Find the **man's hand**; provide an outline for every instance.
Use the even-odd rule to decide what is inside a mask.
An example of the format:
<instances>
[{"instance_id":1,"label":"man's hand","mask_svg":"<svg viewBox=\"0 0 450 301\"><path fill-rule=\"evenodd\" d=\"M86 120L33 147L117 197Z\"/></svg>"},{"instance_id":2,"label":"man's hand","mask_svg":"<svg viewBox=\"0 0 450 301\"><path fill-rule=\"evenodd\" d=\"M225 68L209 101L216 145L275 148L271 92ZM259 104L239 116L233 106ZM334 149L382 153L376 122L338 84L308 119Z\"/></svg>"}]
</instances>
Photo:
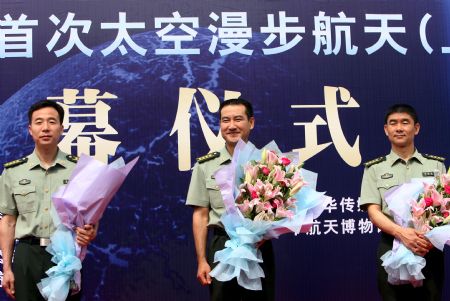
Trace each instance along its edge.
<instances>
[{"instance_id":1,"label":"man's hand","mask_svg":"<svg viewBox=\"0 0 450 301\"><path fill-rule=\"evenodd\" d=\"M79 227L75 227L76 237L76 241L79 245L83 247L88 245L89 243L95 239L97 232L96 227L95 225L87 224L89 225L84 225L83 228Z\"/></svg>"},{"instance_id":2,"label":"man's hand","mask_svg":"<svg viewBox=\"0 0 450 301\"><path fill-rule=\"evenodd\" d=\"M417 231L411 228L404 228L398 232L396 237L410 250L415 254L421 256L425 256L433 246L424 236L422 232Z\"/></svg>"},{"instance_id":3,"label":"man's hand","mask_svg":"<svg viewBox=\"0 0 450 301\"><path fill-rule=\"evenodd\" d=\"M200 262L198 265L197 278L201 285L203 285L203 286L211 284L212 280L210 275L209 274L211 271L211 269L209 265L206 261L207 260Z\"/></svg>"},{"instance_id":4,"label":"man's hand","mask_svg":"<svg viewBox=\"0 0 450 301\"><path fill-rule=\"evenodd\" d=\"M15 281L13 272L10 270L4 270L3 273L3 279L2 286L4 290L9 297L13 299L15 299L15 289L14 285Z\"/></svg>"}]
</instances>

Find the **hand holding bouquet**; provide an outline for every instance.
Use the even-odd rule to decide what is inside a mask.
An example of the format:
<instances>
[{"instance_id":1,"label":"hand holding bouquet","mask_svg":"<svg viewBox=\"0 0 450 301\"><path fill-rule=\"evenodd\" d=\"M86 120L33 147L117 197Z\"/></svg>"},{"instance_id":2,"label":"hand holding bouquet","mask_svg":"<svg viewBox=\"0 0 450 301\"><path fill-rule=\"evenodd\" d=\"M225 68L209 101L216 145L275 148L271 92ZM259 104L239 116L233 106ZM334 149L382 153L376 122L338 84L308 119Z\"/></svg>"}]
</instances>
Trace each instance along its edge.
<instances>
[{"instance_id":1,"label":"hand holding bouquet","mask_svg":"<svg viewBox=\"0 0 450 301\"><path fill-rule=\"evenodd\" d=\"M292 232L296 234L308 231L314 220L323 212L330 200L324 195L307 186L304 179L308 176L315 180L315 174L302 169L298 162L298 157L295 153L281 154L274 142L268 144L261 150L257 149L253 144L240 141L235 148L231 163L217 171L215 175L216 182L220 188L226 211L222 216L221 220L230 239L225 243L225 249L216 252L214 259L218 264L209 274L220 281L229 281L236 276L238 284L247 289L254 290L262 290L260 277L264 277L264 273L259 264L262 260L261 251L256 247L257 243L264 239L276 238L285 233Z\"/></svg>"},{"instance_id":2,"label":"hand holding bouquet","mask_svg":"<svg viewBox=\"0 0 450 301\"><path fill-rule=\"evenodd\" d=\"M82 247L76 243L75 238L74 228L90 224L95 225L101 218L109 203L120 187L139 158L135 158L126 165L122 157L108 165L83 154L71 174L68 184L60 187L52 196L53 208L52 217L57 228L51 237L51 243L46 249L52 256L55 266L46 271L47 277L41 280L38 287L44 299L51 301L62 301L66 299L70 290L79 291L81 287L81 278L80 271L82 267L82 262L86 255L87 247Z\"/></svg>"},{"instance_id":3,"label":"hand holding bouquet","mask_svg":"<svg viewBox=\"0 0 450 301\"><path fill-rule=\"evenodd\" d=\"M443 251L445 244L450 244L450 176L447 174L437 175L434 182L428 182L424 179L416 179L397 188L387 193L386 200L397 224L406 227L412 227L419 231L426 233L425 236L435 247ZM409 283L416 287L422 285L422 282L425 278L421 271L426 264L426 260L423 257L416 255L397 240L394 240L393 249L382 256L383 265L388 273L388 282L395 285Z\"/></svg>"}]
</instances>

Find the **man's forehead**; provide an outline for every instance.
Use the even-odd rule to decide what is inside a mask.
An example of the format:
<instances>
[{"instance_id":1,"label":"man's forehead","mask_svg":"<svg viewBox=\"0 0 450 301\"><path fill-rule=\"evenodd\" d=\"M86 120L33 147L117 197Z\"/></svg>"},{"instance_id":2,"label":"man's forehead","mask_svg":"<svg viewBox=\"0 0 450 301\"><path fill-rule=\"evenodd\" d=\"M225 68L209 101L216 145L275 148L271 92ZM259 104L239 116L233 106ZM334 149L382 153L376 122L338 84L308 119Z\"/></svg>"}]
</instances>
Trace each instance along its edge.
<instances>
[{"instance_id":1,"label":"man's forehead","mask_svg":"<svg viewBox=\"0 0 450 301\"><path fill-rule=\"evenodd\" d=\"M59 114L58 113L54 108L50 107L44 107L33 112L32 115L32 119L45 118L59 118Z\"/></svg>"},{"instance_id":2,"label":"man's forehead","mask_svg":"<svg viewBox=\"0 0 450 301\"><path fill-rule=\"evenodd\" d=\"M222 108L221 113L222 117L227 116L227 117L236 116L242 116L246 115L246 109L244 105L238 104L240 105L229 105Z\"/></svg>"},{"instance_id":3,"label":"man's forehead","mask_svg":"<svg viewBox=\"0 0 450 301\"><path fill-rule=\"evenodd\" d=\"M388 122L392 120L392 121L397 120L413 120L412 116L407 113L401 112L403 113L398 113L393 113L392 114L388 116Z\"/></svg>"}]
</instances>

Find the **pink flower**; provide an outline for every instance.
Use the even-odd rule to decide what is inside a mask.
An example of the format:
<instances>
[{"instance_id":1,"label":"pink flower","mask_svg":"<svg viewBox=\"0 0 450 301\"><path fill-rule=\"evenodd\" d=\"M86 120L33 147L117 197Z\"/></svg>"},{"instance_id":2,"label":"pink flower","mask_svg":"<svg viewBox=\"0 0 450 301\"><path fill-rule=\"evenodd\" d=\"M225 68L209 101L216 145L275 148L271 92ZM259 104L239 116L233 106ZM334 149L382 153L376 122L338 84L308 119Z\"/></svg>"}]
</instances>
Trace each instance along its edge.
<instances>
[{"instance_id":1,"label":"pink flower","mask_svg":"<svg viewBox=\"0 0 450 301\"><path fill-rule=\"evenodd\" d=\"M285 177L285 172L281 170L281 167L279 166L275 166L274 169L275 171L273 175L274 176L274 180L280 183L285 182L286 178Z\"/></svg>"},{"instance_id":2,"label":"pink flower","mask_svg":"<svg viewBox=\"0 0 450 301\"><path fill-rule=\"evenodd\" d=\"M251 212L253 207L254 206L251 206L249 201L247 200L243 200L245 201L241 204L237 204L237 206L239 209L243 214L247 214Z\"/></svg>"},{"instance_id":3,"label":"pink flower","mask_svg":"<svg viewBox=\"0 0 450 301\"><path fill-rule=\"evenodd\" d=\"M442 186L449 186L450 184L450 174L442 174L440 180L442 184Z\"/></svg>"},{"instance_id":4,"label":"pink flower","mask_svg":"<svg viewBox=\"0 0 450 301\"><path fill-rule=\"evenodd\" d=\"M432 206L433 202L433 199L430 197L425 197L424 199L426 207Z\"/></svg>"},{"instance_id":5,"label":"pink flower","mask_svg":"<svg viewBox=\"0 0 450 301\"><path fill-rule=\"evenodd\" d=\"M449 211L443 211L442 214L444 218L446 218L450 215Z\"/></svg>"},{"instance_id":6,"label":"pink flower","mask_svg":"<svg viewBox=\"0 0 450 301\"><path fill-rule=\"evenodd\" d=\"M291 162L291 160L285 157L282 157L281 160L281 164L285 166L288 166Z\"/></svg>"},{"instance_id":7,"label":"pink flower","mask_svg":"<svg viewBox=\"0 0 450 301\"><path fill-rule=\"evenodd\" d=\"M265 175L267 175L265 176L269 175L270 171L268 167L264 166L261 168L261 172Z\"/></svg>"},{"instance_id":8,"label":"pink flower","mask_svg":"<svg viewBox=\"0 0 450 301\"><path fill-rule=\"evenodd\" d=\"M435 215L434 214L431 218L435 225L440 223L444 221L444 218L440 216Z\"/></svg>"},{"instance_id":9,"label":"pink flower","mask_svg":"<svg viewBox=\"0 0 450 301\"><path fill-rule=\"evenodd\" d=\"M306 183L307 182L303 182L303 178L301 177L300 172L297 171L297 173L296 171L290 180L289 186L294 186L298 184L300 182L302 182L304 186Z\"/></svg>"},{"instance_id":10,"label":"pink flower","mask_svg":"<svg viewBox=\"0 0 450 301\"><path fill-rule=\"evenodd\" d=\"M426 205L425 201L422 199L418 202L413 201L411 205L411 209L414 217L418 217L417 218L423 215L425 211L424 209Z\"/></svg>"},{"instance_id":11,"label":"pink flower","mask_svg":"<svg viewBox=\"0 0 450 301\"><path fill-rule=\"evenodd\" d=\"M274 199L272 202L272 207L274 208L278 208L283 207L283 201L278 199Z\"/></svg>"},{"instance_id":12,"label":"pink flower","mask_svg":"<svg viewBox=\"0 0 450 301\"><path fill-rule=\"evenodd\" d=\"M265 211L271 211L272 207L273 208L271 204L269 203L271 202L259 202L256 206L256 211L257 213Z\"/></svg>"},{"instance_id":13,"label":"pink flower","mask_svg":"<svg viewBox=\"0 0 450 301\"><path fill-rule=\"evenodd\" d=\"M295 204L297 200L296 199L291 197L292 198L288 198L285 202L285 204L286 208L295 207Z\"/></svg>"},{"instance_id":14,"label":"pink flower","mask_svg":"<svg viewBox=\"0 0 450 301\"><path fill-rule=\"evenodd\" d=\"M267 163L269 168L270 168L275 164L278 162L278 157L275 152L271 151L267 151Z\"/></svg>"},{"instance_id":15,"label":"pink flower","mask_svg":"<svg viewBox=\"0 0 450 301\"><path fill-rule=\"evenodd\" d=\"M280 191L280 187L276 187L274 188L272 184L268 183L265 185L264 192L264 201L267 201L276 197L277 196L281 195Z\"/></svg>"},{"instance_id":16,"label":"pink flower","mask_svg":"<svg viewBox=\"0 0 450 301\"><path fill-rule=\"evenodd\" d=\"M281 207L276 210L276 212L275 217L280 218L291 218L295 215L294 214L291 210L287 210Z\"/></svg>"},{"instance_id":17,"label":"pink flower","mask_svg":"<svg viewBox=\"0 0 450 301\"><path fill-rule=\"evenodd\" d=\"M445 185L444 188L446 194L450 194L450 185Z\"/></svg>"},{"instance_id":18,"label":"pink flower","mask_svg":"<svg viewBox=\"0 0 450 301\"><path fill-rule=\"evenodd\" d=\"M247 183L246 187L250 195L251 199L257 198L258 197L257 188L251 184L249 183Z\"/></svg>"},{"instance_id":19,"label":"pink flower","mask_svg":"<svg viewBox=\"0 0 450 301\"><path fill-rule=\"evenodd\" d=\"M245 181L248 182L257 178L259 167L255 165L247 164L244 169L245 175L246 173L246 177Z\"/></svg>"},{"instance_id":20,"label":"pink flower","mask_svg":"<svg viewBox=\"0 0 450 301\"><path fill-rule=\"evenodd\" d=\"M434 188L431 192L431 197L433 200L433 206L436 207L441 206L443 203L443 198L442 194L441 194L435 189Z\"/></svg>"}]
</instances>

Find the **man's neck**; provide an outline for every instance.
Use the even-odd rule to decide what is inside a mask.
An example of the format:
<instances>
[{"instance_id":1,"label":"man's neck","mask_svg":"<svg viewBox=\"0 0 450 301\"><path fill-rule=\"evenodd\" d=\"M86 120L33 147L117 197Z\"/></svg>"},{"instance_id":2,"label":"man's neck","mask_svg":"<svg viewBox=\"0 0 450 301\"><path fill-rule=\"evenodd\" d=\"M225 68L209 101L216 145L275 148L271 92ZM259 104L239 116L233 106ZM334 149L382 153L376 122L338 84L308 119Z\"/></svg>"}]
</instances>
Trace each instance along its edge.
<instances>
[{"instance_id":1,"label":"man's neck","mask_svg":"<svg viewBox=\"0 0 450 301\"><path fill-rule=\"evenodd\" d=\"M415 151L415 146L413 145L405 147L398 147L392 146L392 149L394 153L395 153L401 158L406 161L407 161L411 158Z\"/></svg>"},{"instance_id":2,"label":"man's neck","mask_svg":"<svg viewBox=\"0 0 450 301\"><path fill-rule=\"evenodd\" d=\"M55 161L58 150L58 148L49 147L47 148L40 148L36 147L35 151L40 161L42 166L46 169L53 165L54 161Z\"/></svg>"},{"instance_id":3,"label":"man's neck","mask_svg":"<svg viewBox=\"0 0 450 301\"><path fill-rule=\"evenodd\" d=\"M232 156L233 156L235 145L231 145L227 144L225 146L227 150L231 157Z\"/></svg>"}]
</instances>

